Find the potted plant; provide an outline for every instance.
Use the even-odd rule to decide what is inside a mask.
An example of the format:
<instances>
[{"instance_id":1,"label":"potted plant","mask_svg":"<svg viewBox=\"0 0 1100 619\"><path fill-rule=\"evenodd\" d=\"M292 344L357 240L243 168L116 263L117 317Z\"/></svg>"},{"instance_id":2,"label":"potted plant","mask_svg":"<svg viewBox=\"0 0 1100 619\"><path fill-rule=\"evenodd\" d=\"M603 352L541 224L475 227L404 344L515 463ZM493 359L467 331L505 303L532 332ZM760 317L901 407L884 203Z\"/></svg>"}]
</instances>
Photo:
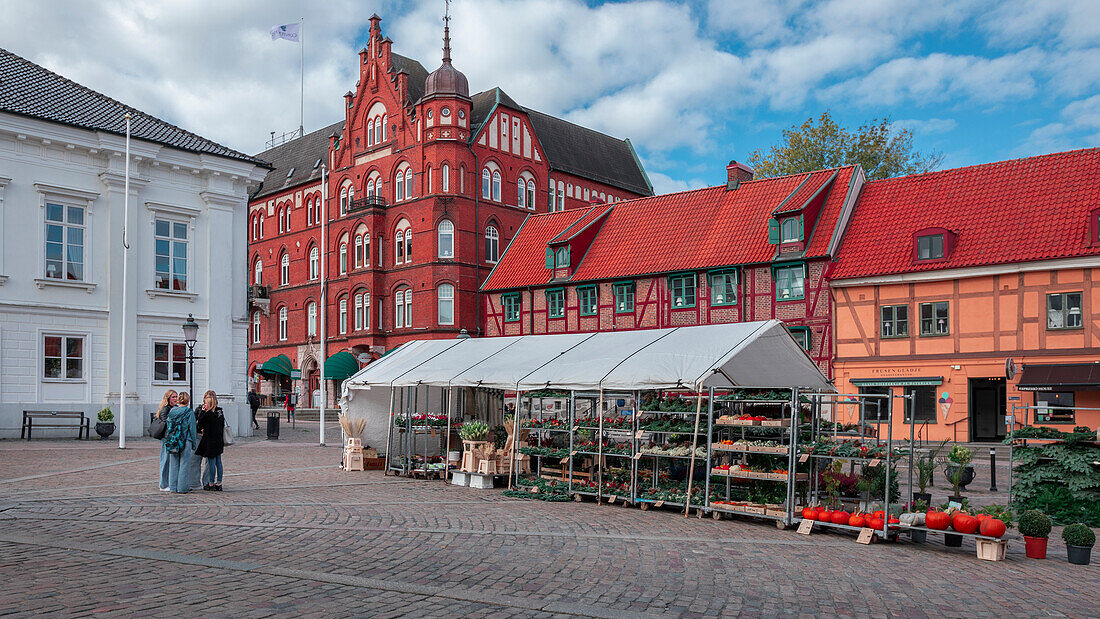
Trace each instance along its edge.
<instances>
[{"instance_id":1,"label":"potted plant","mask_svg":"<svg viewBox=\"0 0 1100 619\"><path fill-rule=\"evenodd\" d=\"M115 426L113 422L114 415L108 406L98 412L95 430L102 440L108 439L115 432Z\"/></svg>"},{"instance_id":2,"label":"potted plant","mask_svg":"<svg viewBox=\"0 0 1100 619\"><path fill-rule=\"evenodd\" d=\"M1048 537L1051 530L1051 521L1047 516L1037 510L1028 510L1020 515L1018 529L1025 539L1025 553L1027 557L1037 559L1045 559Z\"/></svg>"},{"instance_id":3,"label":"potted plant","mask_svg":"<svg viewBox=\"0 0 1100 619\"><path fill-rule=\"evenodd\" d=\"M923 502L927 504L931 504L931 494L925 491L933 479L936 463L932 457L925 457L917 460L916 465L918 473L918 480L919 492L913 493L912 498L914 502Z\"/></svg>"},{"instance_id":4,"label":"potted plant","mask_svg":"<svg viewBox=\"0 0 1100 619\"><path fill-rule=\"evenodd\" d=\"M956 501L961 500L960 490L964 488L975 479L974 467L970 464L974 455L970 449L960 444L955 444L948 456L949 463L945 469L945 474L948 480L952 482L955 494L951 498Z\"/></svg>"},{"instance_id":5,"label":"potted plant","mask_svg":"<svg viewBox=\"0 0 1100 619\"><path fill-rule=\"evenodd\" d=\"M1062 537L1067 547L1067 556L1069 563L1079 565L1090 565L1091 550L1095 543L1096 539L1095 533L1086 525L1081 523L1077 523L1066 526L1062 533Z\"/></svg>"}]
</instances>

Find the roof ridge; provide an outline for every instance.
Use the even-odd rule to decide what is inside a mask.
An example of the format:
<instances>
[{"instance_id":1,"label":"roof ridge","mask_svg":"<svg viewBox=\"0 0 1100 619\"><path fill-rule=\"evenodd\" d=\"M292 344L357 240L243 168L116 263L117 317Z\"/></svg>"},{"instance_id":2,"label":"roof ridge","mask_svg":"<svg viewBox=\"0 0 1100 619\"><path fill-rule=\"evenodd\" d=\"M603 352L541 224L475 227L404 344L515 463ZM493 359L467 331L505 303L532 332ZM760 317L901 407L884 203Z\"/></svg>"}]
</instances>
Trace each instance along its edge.
<instances>
[{"instance_id":1,"label":"roof ridge","mask_svg":"<svg viewBox=\"0 0 1100 619\"><path fill-rule=\"evenodd\" d=\"M979 168L990 167L1053 157L1071 155L1081 153L1088 151L1100 151L1100 146L1095 147L1088 147L1065 151L1060 151L1011 159L976 164L926 172L921 173L868 181L868 185L890 181L896 181L904 179L915 179L934 175Z\"/></svg>"},{"instance_id":2,"label":"roof ridge","mask_svg":"<svg viewBox=\"0 0 1100 619\"><path fill-rule=\"evenodd\" d=\"M261 155L282 149L290 145L296 144L298 142L325 130L334 128L338 125L345 124L346 120L341 120L334 123L321 127L303 135L285 142L279 145L260 152L254 157L260 157Z\"/></svg>"},{"instance_id":3,"label":"roof ridge","mask_svg":"<svg viewBox=\"0 0 1100 619\"><path fill-rule=\"evenodd\" d=\"M845 168L854 168L857 164L845 164L845 165L822 168L776 176L770 177L756 178L742 182L742 184L759 182L764 181L768 181L798 176L802 174L813 174L818 172L831 171L838 171Z\"/></svg>"},{"instance_id":4,"label":"roof ridge","mask_svg":"<svg viewBox=\"0 0 1100 619\"><path fill-rule=\"evenodd\" d=\"M561 117L555 116L521 105L520 107L527 113L534 113L566 123L585 130L586 131L600 135L610 139L625 143L627 138L618 138L608 134L574 122Z\"/></svg>"}]
</instances>

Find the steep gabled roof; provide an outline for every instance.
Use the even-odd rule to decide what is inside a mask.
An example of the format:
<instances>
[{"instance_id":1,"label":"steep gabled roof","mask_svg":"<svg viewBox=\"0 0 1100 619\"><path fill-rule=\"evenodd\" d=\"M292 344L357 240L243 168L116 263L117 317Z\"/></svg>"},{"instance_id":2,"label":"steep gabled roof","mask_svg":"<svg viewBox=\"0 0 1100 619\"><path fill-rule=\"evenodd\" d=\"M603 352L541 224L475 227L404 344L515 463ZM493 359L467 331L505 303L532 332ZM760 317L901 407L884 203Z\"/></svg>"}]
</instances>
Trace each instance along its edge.
<instances>
[{"instance_id":1,"label":"steep gabled roof","mask_svg":"<svg viewBox=\"0 0 1100 619\"><path fill-rule=\"evenodd\" d=\"M768 221L777 207L793 194L803 196L802 189L818 175L835 179L827 188L817 225L806 232L809 238L803 258L827 258L827 248L837 226L855 168L849 167L746 182L733 191L720 186L625 201L612 205L602 226L570 278L570 282L594 281L770 262L775 258L776 246L768 243ZM551 271L545 268L544 255L547 244L583 219L591 221L594 215L591 209L577 209L556 213L529 216L523 229L518 232L483 288L488 291L543 285L550 281Z\"/></svg>"},{"instance_id":2,"label":"steep gabled roof","mask_svg":"<svg viewBox=\"0 0 1100 619\"><path fill-rule=\"evenodd\" d=\"M263 161L219 144L140 111L52 72L0 47L0 111L31 117L85 129L125 135L125 113L131 113L131 137L187 151L214 155L265 166Z\"/></svg>"},{"instance_id":3,"label":"steep gabled roof","mask_svg":"<svg viewBox=\"0 0 1100 619\"><path fill-rule=\"evenodd\" d=\"M273 167L266 175L262 185L252 198L261 198L284 190L297 185L320 178L320 166L316 165L318 160L327 165L327 158L330 136L334 133L339 136L346 122L340 121L258 154L257 158L270 162Z\"/></svg>"},{"instance_id":4,"label":"steep gabled roof","mask_svg":"<svg viewBox=\"0 0 1100 619\"><path fill-rule=\"evenodd\" d=\"M1100 255L1100 247L1090 242L1093 230L1089 217L1100 205L1100 147L973 166L870 182L863 191L838 254L833 278L852 278L1096 255ZM956 245L944 261L913 263L914 233L934 226L956 233Z\"/></svg>"},{"instance_id":5,"label":"steep gabled roof","mask_svg":"<svg viewBox=\"0 0 1100 619\"><path fill-rule=\"evenodd\" d=\"M475 138L486 121L489 114L498 103L505 106L518 111L524 111L524 108L517 103L499 87L493 88L473 95L471 111L471 141Z\"/></svg>"},{"instance_id":6,"label":"steep gabled roof","mask_svg":"<svg viewBox=\"0 0 1100 619\"><path fill-rule=\"evenodd\" d=\"M408 75L408 88L406 105L411 105L417 102L423 95L428 72L419 61L391 52L391 65L394 73L405 71Z\"/></svg>"}]
</instances>

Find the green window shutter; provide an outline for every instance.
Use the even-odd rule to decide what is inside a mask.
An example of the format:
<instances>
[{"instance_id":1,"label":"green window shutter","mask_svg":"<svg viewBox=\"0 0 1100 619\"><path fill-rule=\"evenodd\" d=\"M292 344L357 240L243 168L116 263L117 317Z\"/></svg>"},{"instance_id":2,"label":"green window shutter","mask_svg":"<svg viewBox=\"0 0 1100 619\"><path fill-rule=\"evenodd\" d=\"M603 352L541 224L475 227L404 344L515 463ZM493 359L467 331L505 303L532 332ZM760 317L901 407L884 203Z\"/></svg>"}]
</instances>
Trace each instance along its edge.
<instances>
[{"instance_id":1,"label":"green window shutter","mask_svg":"<svg viewBox=\"0 0 1100 619\"><path fill-rule=\"evenodd\" d=\"M804 222L803 215L800 214L798 217L798 237L800 241L805 240L804 231Z\"/></svg>"},{"instance_id":2,"label":"green window shutter","mask_svg":"<svg viewBox=\"0 0 1100 619\"><path fill-rule=\"evenodd\" d=\"M768 220L768 244L779 244L781 239L780 226L779 222L774 218Z\"/></svg>"},{"instance_id":3,"label":"green window shutter","mask_svg":"<svg viewBox=\"0 0 1100 619\"><path fill-rule=\"evenodd\" d=\"M545 261L545 267L548 269L554 269L554 249L551 247L547 247L546 252Z\"/></svg>"}]
</instances>

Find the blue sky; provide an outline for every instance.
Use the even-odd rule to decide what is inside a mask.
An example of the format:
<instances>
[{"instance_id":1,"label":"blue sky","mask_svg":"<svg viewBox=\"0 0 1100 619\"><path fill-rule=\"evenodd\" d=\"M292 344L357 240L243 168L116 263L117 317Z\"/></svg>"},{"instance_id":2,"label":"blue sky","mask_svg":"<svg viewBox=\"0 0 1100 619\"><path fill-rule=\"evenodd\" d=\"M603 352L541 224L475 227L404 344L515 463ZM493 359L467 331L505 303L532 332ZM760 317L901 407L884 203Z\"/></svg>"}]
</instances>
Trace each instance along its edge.
<instances>
[{"instance_id":1,"label":"blue sky","mask_svg":"<svg viewBox=\"0 0 1100 619\"><path fill-rule=\"evenodd\" d=\"M943 152L946 168L1100 144L1100 2L1093 0L878 0L768 0L583 2L579 0L455 0L452 4L455 65L467 74L473 91L500 86L520 103L633 141L658 192L723 183L725 163L776 143L783 129L829 109L839 122L852 126L885 116L914 131L918 150ZM65 2L11 0L0 28L2 46L79 82L222 143L252 153L262 149L270 131L284 132L298 126L298 45L269 38L268 27L306 17L306 127L317 128L341 118L342 94L354 86L356 62L370 13L378 12L397 52L420 60L429 71L439 65L442 0L369 2L334 0L329 2L200 0Z\"/></svg>"}]
</instances>

